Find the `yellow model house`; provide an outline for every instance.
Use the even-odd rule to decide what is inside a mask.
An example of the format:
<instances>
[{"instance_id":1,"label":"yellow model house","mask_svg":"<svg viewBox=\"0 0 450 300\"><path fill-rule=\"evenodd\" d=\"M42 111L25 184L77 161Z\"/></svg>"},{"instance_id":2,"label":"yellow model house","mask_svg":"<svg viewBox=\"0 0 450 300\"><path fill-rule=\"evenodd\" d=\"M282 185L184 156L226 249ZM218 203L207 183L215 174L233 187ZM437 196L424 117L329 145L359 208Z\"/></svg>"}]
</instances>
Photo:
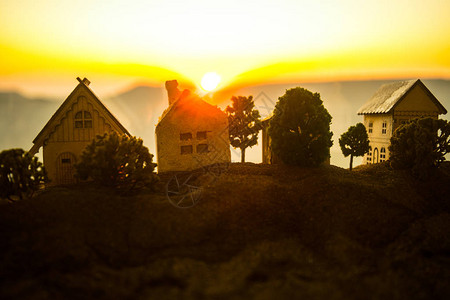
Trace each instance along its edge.
<instances>
[{"instance_id":1,"label":"yellow model house","mask_svg":"<svg viewBox=\"0 0 450 300\"><path fill-rule=\"evenodd\" d=\"M102 103L89 87L89 80L77 78L79 83L39 133L33 141L33 147L29 150L32 155L36 154L42 146L43 148L43 161L49 177L51 185L64 184L70 184L75 182L74 173L74 165L84 149L97 135L101 135L114 131L120 134L125 134L129 135L129 133Z\"/></svg>"},{"instance_id":2,"label":"yellow model house","mask_svg":"<svg viewBox=\"0 0 450 300\"><path fill-rule=\"evenodd\" d=\"M231 161L231 157L228 127L228 119L226 114L217 107L209 104L187 90L181 92L178 88L178 84L176 80L166 82L166 87L168 94L169 102L169 106L163 113L155 129L156 138L157 152L158 172L179 171L187 171L201 168L205 166L217 163L226 163Z\"/></svg>"},{"instance_id":3,"label":"yellow model house","mask_svg":"<svg viewBox=\"0 0 450 300\"><path fill-rule=\"evenodd\" d=\"M438 114L447 114L446 110L436 98L420 80L405 81L382 85L373 96L359 109L358 114L364 116L364 124L367 130L370 142L370 152L365 155L363 163L378 163L389 159L389 153L388 149L392 135L396 128L412 119L425 117L438 118Z\"/></svg>"}]
</instances>

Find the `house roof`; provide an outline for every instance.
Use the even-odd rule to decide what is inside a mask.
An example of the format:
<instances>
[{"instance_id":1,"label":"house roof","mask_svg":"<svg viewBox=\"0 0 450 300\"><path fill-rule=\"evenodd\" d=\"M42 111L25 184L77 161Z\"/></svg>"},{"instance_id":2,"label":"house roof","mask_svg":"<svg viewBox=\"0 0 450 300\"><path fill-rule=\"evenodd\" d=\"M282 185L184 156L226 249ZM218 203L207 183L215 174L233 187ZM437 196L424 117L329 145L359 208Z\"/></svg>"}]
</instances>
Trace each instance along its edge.
<instances>
[{"instance_id":1,"label":"house roof","mask_svg":"<svg viewBox=\"0 0 450 300\"><path fill-rule=\"evenodd\" d=\"M442 105L436 98L420 80L421 79L397 82L382 85L376 92L358 111L358 115L373 114L378 114L389 113L415 86L420 85L439 109L440 113L445 114L447 113L446 109Z\"/></svg>"},{"instance_id":2,"label":"house roof","mask_svg":"<svg viewBox=\"0 0 450 300\"><path fill-rule=\"evenodd\" d=\"M125 134L130 135L128 131L117 119L106 107L89 87L90 81L85 78L82 80L77 76L79 83L71 93L53 115L36 137L33 141L33 146L30 151L32 153L36 153L39 148L44 144L45 138L53 126L53 124L64 111L65 111L69 104L69 102L75 92L80 89L85 89L92 97L93 101L95 101L104 111L111 119Z\"/></svg>"},{"instance_id":3,"label":"house roof","mask_svg":"<svg viewBox=\"0 0 450 300\"><path fill-rule=\"evenodd\" d=\"M189 107L193 106L198 107L198 106L209 109L207 111L212 111L220 113L225 114L221 109L205 101L195 94L190 92L189 90L184 90L178 98L167 107L160 117L156 127L158 127L161 123L167 116L171 114L171 112L177 109L177 107ZM202 111L206 114L206 109Z\"/></svg>"}]
</instances>

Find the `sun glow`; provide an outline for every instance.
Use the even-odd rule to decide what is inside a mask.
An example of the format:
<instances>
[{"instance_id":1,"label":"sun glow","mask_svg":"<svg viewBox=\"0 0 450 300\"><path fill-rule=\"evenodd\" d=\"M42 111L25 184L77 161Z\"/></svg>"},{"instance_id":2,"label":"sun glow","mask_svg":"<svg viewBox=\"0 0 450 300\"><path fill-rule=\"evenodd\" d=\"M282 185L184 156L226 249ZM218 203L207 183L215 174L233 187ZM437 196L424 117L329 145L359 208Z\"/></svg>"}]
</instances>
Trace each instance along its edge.
<instances>
[{"instance_id":1,"label":"sun glow","mask_svg":"<svg viewBox=\"0 0 450 300\"><path fill-rule=\"evenodd\" d=\"M211 91L215 89L217 87L221 80L221 76L219 75L215 72L207 72L203 77L201 81L201 85L204 90L207 91Z\"/></svg>"},{"instance_id":2,"label":"sun glow","mask_svg":"<svg viewBox=\"0 0 450 300\"><path fill-rule=\"evenodd\" d=\"M41 89L50 92L55 90L47 85L59 78L67 78L68 85L63 90L70 88L73 76L86 76L98 84L97 78L103 78L107 89L113 88L109 78L138 82L151 81L151 85L161 85L165 80L177 78L181 82L200 83L203 90L217 93L228 86L284 82L344 80L350 79L435 77L450 78L450 19L446 12L450 11L450 1L446 0L415 0L368 0L363 7L358 0L332 0L322 1L300 0L265 0L253 1L231 0L226 1L204 0L181 1L177 0L154 1L128 0L97 1L87 0L39 0L0 0L0 88L9 88L13 85L26 89ZM212 69L221 75L218 87L202 81L217 82L202 76Z\"/></svg>"}]
</instances>

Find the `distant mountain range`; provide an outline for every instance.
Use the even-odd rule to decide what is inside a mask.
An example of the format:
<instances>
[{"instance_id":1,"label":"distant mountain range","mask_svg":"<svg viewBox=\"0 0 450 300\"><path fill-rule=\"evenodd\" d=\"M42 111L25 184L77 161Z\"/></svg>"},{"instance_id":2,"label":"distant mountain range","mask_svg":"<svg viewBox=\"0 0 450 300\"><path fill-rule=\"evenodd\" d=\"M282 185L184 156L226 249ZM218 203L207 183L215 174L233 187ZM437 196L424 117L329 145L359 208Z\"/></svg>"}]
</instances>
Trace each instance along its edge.
<instances>
[{"instance_id":1,"label":"distant mountain range","mask_svg":"<svg viewBox=\"0 0 450 300\"><path fill-rule=\"evenodd\" d=\"M14 92L0 92L0 150L12 148L22 148L29 150L32 145L32 141L57 109L61 103L45 99L30 99Z\"/></svg>"},{"instance_id":2,"label":"distant mountain range","mask_svg":"<svg viewBox=\"0 0 450 300\"><path fill-rule=\"evenodd\" d=\"M347 130L349 126L362 121L362 117L356 114L357 110L369 99L382 84L393 82L391 80L355 81L339 82L282 84L251 86L235 91L233 95L254 96L256 107L263 117L270 115L278 98L284 94L287 89L298 86L303 87L313 92L319 92L325 106L333 117L332 126L334 145L332 149L331 163L341 167L348 167L348 159L343 157L338 145L338 140L341 134ZM19 147L28 150L32 145L32 141L57 109L65 99L31 99L14 92L0 92L0 150ZM132 134L142 138L152 154L155 153L155 141L154 130L159 117L167 106L167 95L163 88L147 86L139 86L111 98L100 99L130 132ZM422 80L429 89L446 108L450 111L450 80ZM249 161L261 162L261 143L246 152ZM232 151L232 159L239 160L239 151ZM223 109L228 103L219 104ZM450 114L441 117L448 120ZM71 91L67 91L68 96Z\"/></svg>"},{"instance_id":3,"label":"distant mountain range","mask_svg":"<svg viewBox=\"0 0 450 300\"><path fill-rule=\"evenodd\" d=\"M146 86L139 86L113 97L105 99L106 100L101 99L104 103L123 125L128 129L131 134L142 138L146 146L149 147L151 153L155 154L155 138L154 134L156 125L159 117L167 106L168 104L167 95L165 89L161 88Z\"/></svg>"}]
</instances>

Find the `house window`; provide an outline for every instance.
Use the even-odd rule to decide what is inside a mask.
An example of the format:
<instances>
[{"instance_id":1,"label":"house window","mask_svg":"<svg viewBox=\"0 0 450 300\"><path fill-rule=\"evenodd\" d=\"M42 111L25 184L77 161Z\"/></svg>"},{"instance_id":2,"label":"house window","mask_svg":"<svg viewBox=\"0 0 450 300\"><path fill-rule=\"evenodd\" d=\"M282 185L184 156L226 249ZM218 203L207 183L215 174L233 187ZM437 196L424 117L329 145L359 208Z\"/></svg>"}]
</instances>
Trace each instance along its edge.
<instances>
[{"instance_id":1,"label":"house window","mask_svg":"<svg viewBox=\"0 0 450 300\"><path fill-rule=\"evenodd\" d=\"M387 122L385 121L383 121L382 126L382 134L386 134L387 132Z\"/></svg>"},{"instance_id":2,"label":"house window","mask_svg":"<svg viewBox=\"0 0 450 300\"><path fill-rule=\"evenodd\" d=\"M208 147L208 145L206 144L198 144L197 147L197 153L205 153L209 152Z\"/></svg>"},{"instance_id":3,"label":"house window","mask_svg":"<svg viewBox=\"0 0 450 300\"><path fill-rule=\"evenodd\" d=\"M90 112L88 111L78 111L75 115L75 128L92 128L92 116Z\"/></svg>"},{"instance_id":4,"label":"house window","mask_svg":"<svg viewBox=\"0 0 450 300\"><path fill-rule=\"evenodd\" d=\"M187 141L192 139L192 133L188 132L189 133L180 133L180 140L183 141Z\"/></svg>"},{"instance_id":5,"label":"house window","mask_svg":"<svg viewBox=\"0 0 450 300\"><path fill-rule=\"evenodd\" d=\"M70 164L71 162L70 158L62 158L61 162L64 164Z\"/></svg>"},{"instance_id":6,"label":"house window","mask_svg":"<svg viewBox=\"0 0 450 300\"><path fill-rule=\"evenodd\" d=\"M201 131L197 132L197 138L198 140L202 140L207 138L207 132L205 131Z\"/></svg>"},{"instance_id":7,"label":"house window","mask_svg":"<svg viewBox=\"0 0 450 300\"><path fill-rule=\"evenodd\" d=\"M372 133L373 131L373 122L369 122L368 127L368 133Z\"/></svg>"},{"instance_id":8,"label":"house window","mask_svg":"<svg viewBox=\"0 0 450 300\"><path fill-rule=\"evenodd\" d=\"M368 164L372 162L372 147L369 147L369 151L367 155L367 162Z\"/></svg>"},{"instance_id":9,"label":"house window","mask_svg":"<svg viewBox=\"0 0 450 300\"><path fill-rule=\"evenodd\" d=\"M382 147L380 151L380 162L382 162L386 160L386 151L385 147Z\"/></svg>"},{"instance_id":10,"label":"house window","mask_svg":"<svg viewBox=\"0 0 450 300\"><path fill-rule=\"evenodd\" d=\"M189 154L193 153L193 146L191 145L184 145L182 146L181 147L181 154Z\"/></svg>"}]
</instances>

